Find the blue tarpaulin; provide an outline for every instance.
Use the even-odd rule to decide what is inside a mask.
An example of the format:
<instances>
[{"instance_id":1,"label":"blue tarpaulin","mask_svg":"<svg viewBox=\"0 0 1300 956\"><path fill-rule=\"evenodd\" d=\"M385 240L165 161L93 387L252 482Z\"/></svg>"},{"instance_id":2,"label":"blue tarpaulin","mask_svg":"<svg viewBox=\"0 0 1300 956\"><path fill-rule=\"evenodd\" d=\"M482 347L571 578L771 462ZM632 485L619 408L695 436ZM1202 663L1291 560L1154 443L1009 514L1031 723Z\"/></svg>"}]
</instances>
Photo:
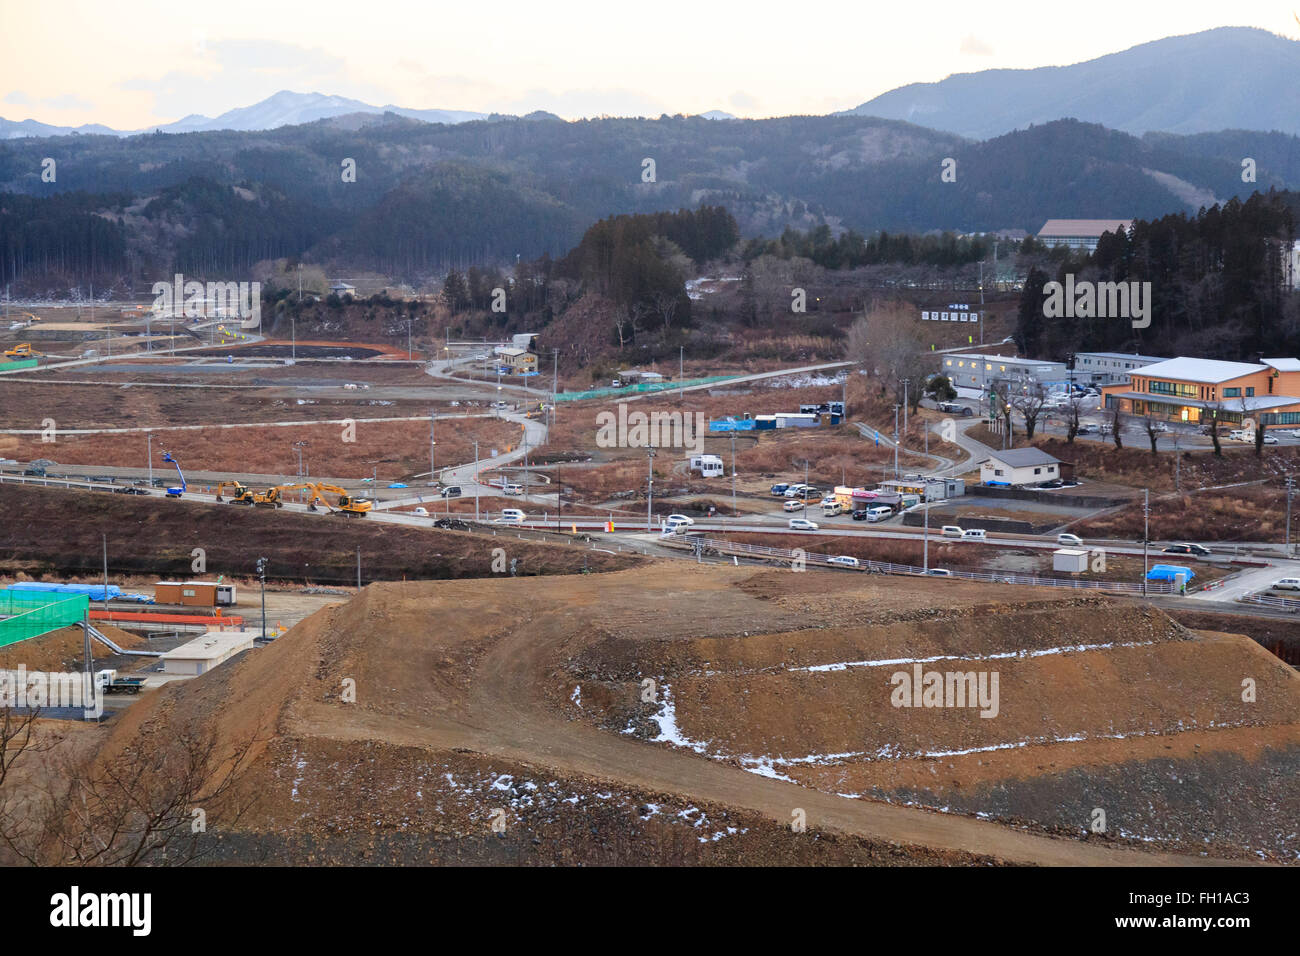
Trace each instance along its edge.
<instances>
[{"instance_id":1,"label":"blue tarpaulin","mask_svg":"<svg viewBox=\"0 0 1300 956\"><path fill-rule=\"evenodd\" d=\"M1148 572L1146 576L1148 580L1164 580L1173 581L1181 573L1188 582L1196 576L1188 567L1160 564L1152 567Z\"/></svg>"}]
</instances>

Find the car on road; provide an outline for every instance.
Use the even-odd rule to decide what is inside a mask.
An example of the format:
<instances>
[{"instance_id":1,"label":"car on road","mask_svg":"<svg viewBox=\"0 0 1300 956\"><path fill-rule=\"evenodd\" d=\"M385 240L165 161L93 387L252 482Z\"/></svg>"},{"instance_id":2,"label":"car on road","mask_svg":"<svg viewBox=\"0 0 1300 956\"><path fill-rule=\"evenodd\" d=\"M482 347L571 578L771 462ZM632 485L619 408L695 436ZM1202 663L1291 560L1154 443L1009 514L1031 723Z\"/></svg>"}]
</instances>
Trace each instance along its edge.
<instances>
[{"instance_id":1,"label":"car on road","mask_svg":"<svg viewBox=\"0 0 1300 956\"><path fill-rule=\"evenodd\" d=\"M508 409L510 406L506 402L500 401L496 401L491 403L489 407L500 410Z\"/></svg>"},{"instance_id":2,"label":"car on road","mask_svg":"<svg viewBox=\"0 0 1300 956\"><path fill-rule=\"evenodd\" d=\"M1099 432L1099 428L1096 424L1088 423L1080 423L1075 434L1084 435L1096 434Z\"/></svg>"},{"instance_id":3,"label":"car on road","mask_svg":"<svg viewBox=\"0 0 1300 956\"><path fill-rule=\"evenodd\" d=\"M940 568L930 568L923 573L928 576L952 577L952 572L949 570Z\"/></svg>"},{"instance_id":4,"label":"car on road","mask_svg":"<svg viewBox=\"0 0 1300 956\"><path fill-rule=\"evenodd\" d=\"M944 537L961 538L964 533L963 529L959 526L943 526L940 534Z\"/></svg>"},{"instance_id":5,"label":"car on road","mask_svg":"<svg viewBox=\"0 0 1300 956\"><path fill-rule=\"evenodd\" d=\"M1200 545L1188 543L1182 543L1169 546L1163 549L1163 553L1178 554L1184 554L1196 556L1207 556L1212 554L1211 550Z\"/></svg>"},{"instance_id":6,"label":"car on road","mask_svg":"<svg viewBox=\"0 0 1300 956\"><path fill-rule=\"evenodd\" d=\"M1062 533L1057 535L1057 543L1062 546L1069 547L1082 547L1083 543L1082 539L1076 535L1068 533Z\"/></svg>"},{"instance_id":7,"label":"car on road","mask_svg":"<svg viewBox=\"0 0 1300 956\"><path fill-rule=\"evenodd\" d=\"M114 489L114 493L133 495L150 495L149 491L143 488L129 486L124 487L118 487Z\"/></svg>"},{"instance_id":8,"label":"car on road","mask_svg":"<svg viewBox=\"0 0 1300 956\"><path fill-rule=\"evenodd\" d=\"M962 540L984 541L987 538L986 529L971 528L973 529L963 529L961 536Z\"/></svg>"},{"instance_id":9,"label":"car on road","mask_svg":"<svg viewBox=\"0 0 1300 956\"><path fill-rule=\"evenodd\" d=\"M675 529L679 528L693 526L694 520L688 516L681 514L669 514L665 520L666 526L671 529Z\"/></svg>"},{"instance_id":10,"label":"car on road","mask_svg":"<svg viewBox=\"0 0 1300 956\"><path fill-rule=\"evenodd\" d=\"M787 483L779 483L771 486L770 491L771 495L779 497L784 495L789 486Z\"/></svg>"},{"instance_id":11,"label":"car on road","mask_svg":"<svg viewBox=\"0 0 1300 956\"><path fill-rule=\"evenodd\" d=\"M1262 439L1262 443L1266 445L1274 444L1274 445L1279 443L1277 438L1269 434L1265 434Z\"/></svg>"},{"instance_id":12,"label":"car on road","mask_svg":"<svg viewBox=\"0 0 1300 956\"><path fill-rule=\"evenodd\" d=\"M1272 589L1279 590L1300 590L1300 578L1291 577L1279 579L1272 585Z\"/></svg>"},{"instance_id":13,"label":"car on road","mask_svg":"<svg viewBox=\"0 0 1300 956\"><path fill-rule=\"evenodd\" d=\"M387 486L390 489L404 489L408 487L406 483L394 482Z\"/></svg>"},{"instance_id":14,"label":"car on road","mask_svg":"<svg viewBox=\"0 0 1300 956\"><path fill-rule=\"evenodd\" d=\"M788 525L789 529L793 530L816 531L819 527L817 523L803 518L794 518L789 520Z\"/></svg>"},{"instance_id":15,"label":"car on road","mask_svg":"<svg viewBox=\"0 0 1300 956\"><path fill-rule=\"evenodd\" d=\"M521 495L523 492L523 485L516 483L508 483L503 486L503 492L507 495Z\"/></svg>"},{"instance_id":16,"label":"car on road","mask_svg":"<svg viewBox=\"0 0 1300 956\"><path fill-rule=\"evenodd\" d=\"M413 509L412 513L417 516L428 516L428 512L426 508L422 507L417 507Z\"/></svg>"},{"instance_id":17,"label":"car on road","mask_svg":"<svg viewBox=\"0 0 1300 956\"><path fill-rule=\"evenodd\" d=\"M458 486L450 486L443 489L440 494L442 498L447 499L447 498L460 497L462 494L462 489Z\"/></svg>"},{"instance_id":18,"label":"car on road","mask_svg":"<svg viewBox=\"0 0 1300 956\"><path fill-rule=\"evenodd\" d=\"M525 513L518 509L507 508L502 510L500 517L497 520L498 523L521 523L527 520Z\"/></svg>"},{"instance_id":19,"label":"car on road","mask_svg":"<svg viewBox=\"0 0 1300 956\"><path fill-rule=\"evenodd\" d=\"M805 505L803 499L791 499L785 501L783 504L783 510L786 512L804 511Z\"/></svg>"},{"instance_id":20,"label":"car on road","mask_svg":"<svg viewBox=\"0 0 1300 956\"><path fill-rule=\"evenodd\" d=\"M857 568L861 566L859 560L855 557L844 555L831 557L827 559L827 564L843 567Z\"/></svg>"},{"instance_id":21,"label":"car on road","mask_svg":"<svg viewBox=\"0 0 1300 956\"><path fill-rule=\"evenodd\" d=\"M965 406L955 402L940 402L937 407L942 412L953 414L959 414L964 417L970 417L974 414L970 406Z\"/></svg>"}]
</instances>

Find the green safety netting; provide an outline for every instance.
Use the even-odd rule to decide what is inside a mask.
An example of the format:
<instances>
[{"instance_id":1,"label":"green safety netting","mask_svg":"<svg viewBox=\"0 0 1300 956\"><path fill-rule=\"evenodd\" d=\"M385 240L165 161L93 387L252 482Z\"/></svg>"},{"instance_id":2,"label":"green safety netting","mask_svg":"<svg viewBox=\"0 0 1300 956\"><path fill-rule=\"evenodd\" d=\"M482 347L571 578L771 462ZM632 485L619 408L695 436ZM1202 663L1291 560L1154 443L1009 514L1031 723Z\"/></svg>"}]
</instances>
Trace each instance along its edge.
<instances>
[{"instance_id":1,"label":"green safety netting","mask_svg":"<svg viewBox=\"0 0 1300 956\"><path fill-rule=\"evenodd\" d=\"M85 595L73 595L3 590L0 594L0 647L7 646L69 625L80 624L88 612L89 598Z\"/></svg>"},{"instance_id":2,"label":"green safety netting","mask_svg":"<svg viewBox=\"0 0 1300 956\"><path fill-rule=\"evenodd\" d=\"M555 401L575 401L601 397L673 390L692 386L710 384L737 378L733 375L722 375L676 382L661 382L645 383L615 388L611 387L595 389L581 392L570 392L555 394Z\"/></svg>"}]
</instances>

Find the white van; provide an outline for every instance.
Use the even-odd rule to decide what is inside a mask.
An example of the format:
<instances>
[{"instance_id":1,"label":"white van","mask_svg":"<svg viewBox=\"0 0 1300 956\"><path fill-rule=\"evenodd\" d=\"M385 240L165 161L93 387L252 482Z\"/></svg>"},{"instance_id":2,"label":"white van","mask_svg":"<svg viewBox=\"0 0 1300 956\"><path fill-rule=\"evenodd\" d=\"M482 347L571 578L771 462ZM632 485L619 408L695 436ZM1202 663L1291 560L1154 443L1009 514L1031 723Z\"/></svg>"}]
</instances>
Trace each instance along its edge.
<instances>
[{"instance_id":1,"label":"white van","mask_svg":"<svg viewBox=\"0 0 1300 956\"><path fill-rule=\"evenodd\" d=\"M887 519L893 515L893 509L887 506L876 506L871 508L867 509L867 520L870 522L876 522Z\"/></svg>"},{"instance_id":2,"label":"white van","mask_svg":"<svg viewBox=\"0 0 1300 956\"><path fill-rule=\"evenodd\" d=\"M1254 442L1254 432L1241 429L1229 431L1228 438L1231 440L1246 442Z\"/></svg>"},{"instance_id":3,"label":"white van","mask_svg":"<svg viewBox=\"0 0 1300 956\"><path fill-rule=\"evenodd\" d=\"M501 515L498 521L502 523L523 523L526 519L526 514L520 509L507 508L502 510Z\"/></svg>"},{"instance_id":4,"label":"white van","mask_svg":"<svg viewBox=\"0 0 1300 956\"><path fill-rule=\"evenodd\" d=\"M523 492L523 487L521 484L513 483L508 483L503 486L504 495L521 495Z\"/></svg>"},{"instance_id":5,"label":"white van","mask_svg":"<svg viewBox=\"0 0 1300 956\"><path fill-rule=\"evenodd\" d=\"M1271 587L1276 590L1300 590L1300 578L1289 577L1281 579L1275 582Z\"/></svg>"},{"instance_id":6,"label":"white van","mask_svg":"<svg viewBox=\"0 0 1300 956\"><path fill-rule=\"evenodd\" d=\"M1068 547L1079 547L1083 546L1083 542L1080 537L1069 533L1058 533L1057 544Z\"/></svg>"},{"instance_id":7,"label":"white van","mask_svg":"<svg viewBox=\"0 0 1300 956\"><path fill-rule=\"evenodd\" d=\"M958 526L942 526L942 536L945 537L959 538L963 537L964 533L963 529Z\"/></svg>"},{"instance_id":8,"label":"white van","mask_svg":"<svg viewBox=\"0 0 1300 956\"><path fill-rule=\"evenodd\" d=\"M962 531L961 537L963 540L986 541L986 533L985 529L966 529Z\"/></svg>"}]
</instances>

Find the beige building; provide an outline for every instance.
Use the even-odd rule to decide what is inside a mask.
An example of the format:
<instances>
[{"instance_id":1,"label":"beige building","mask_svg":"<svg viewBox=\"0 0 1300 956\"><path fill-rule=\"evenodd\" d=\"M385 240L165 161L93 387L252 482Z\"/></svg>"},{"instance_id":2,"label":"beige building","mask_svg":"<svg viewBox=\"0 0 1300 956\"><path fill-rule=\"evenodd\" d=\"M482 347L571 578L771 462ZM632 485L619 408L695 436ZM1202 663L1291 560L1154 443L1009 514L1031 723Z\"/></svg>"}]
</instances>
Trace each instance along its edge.
<instances>
[{"instance_id":1,"label":"beige building","mask_svg":"<svg viewBox=\"0 0 1300 956\"><path fill-rule=\"evenodd\" d=\"M235 631L211 631L162 655L164 674L199 676L238 654L254 647L254 640L260 636L260 631L250 630Z\"/></svg>"}]
</instances>

